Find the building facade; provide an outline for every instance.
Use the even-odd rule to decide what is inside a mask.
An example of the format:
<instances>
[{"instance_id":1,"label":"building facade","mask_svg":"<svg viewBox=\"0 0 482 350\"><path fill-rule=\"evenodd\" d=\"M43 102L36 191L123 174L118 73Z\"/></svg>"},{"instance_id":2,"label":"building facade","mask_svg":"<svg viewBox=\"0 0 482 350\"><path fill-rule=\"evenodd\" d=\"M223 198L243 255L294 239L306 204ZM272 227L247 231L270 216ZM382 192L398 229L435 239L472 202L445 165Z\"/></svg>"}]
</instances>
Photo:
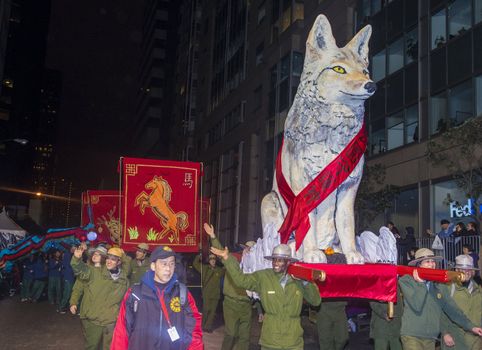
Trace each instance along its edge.
<instances>
[{"instance_id":1,"label":"building facade","mask_svg":"<svg viewBox=\"0 0 482 350\"><path fill-rule=\"evenodd\" d=\"M168 156L169 142L169 134L173 105L174 85L173 81L177 39L178 9L179 5L178 1L170 0L149 0L145 2L142 30L141 59L139 66L138 85L135 122L133 129L132 148L130 152L135 156L160 158Z\"/></svg>"},{"instance_id":2,"label":"building facade","mask_svg":"<svg viewBox=\"0 0 482 350\"><path fill-rule=\"evenodd\" d=\"M324 13L330 20L338 44L343 45L352 37L354 26L354 14L357 4L353 1L302 1L298 0L272 1L219 0L215 2L215 6L203 7L198 37L199 49L194 148L190 159L204 162L203 196L211 199L211 219L221 240L229 245L261 236L260 204L263 196L271 190L275 159L280 143L285 119L297 89L302 69L306 38L318 13Z\"/></svg>"},{"instance_id":3,"label":"building facade","mask_svg":"<svg viewBox=\"0 0 482 350\"><path fill-rule=\"evenodd\" d=\"M436 139L442 132L482 113L481 52L481 0L430 1L414 0L313 1L304 0L269 1L217 0L213 6L203 6L203 1L196 2L201 16L196 18L195 44L197 49L195 113L181 119L190 123L189 153L185 153L186 146L173 148L171 156L204 163L203 196L211 199L211 219L221 239L229 245L262 236L260 209L262 197L271 190L275 159L281 142L285 119L294 97L302 71L306 39L317 15L323 12L330 21L337 44L343 47L363 25L371 24L373 29L370 45L370 73L378 88L377 92L366 104L366 121L369 132L368 165L381 164L386 172L385 183L398 186L400 191L392 206L374 220L368 229L375 231L389 220L394 221L404 234L403 227L414 226L416 234L422 236L427 227L437 231L441 218L466 221L471 218L451 217L449 198L463 205L466 201L465 195L457 186L449 170L433 166L426 158L428 141ZM186 90L178 86L176 96ZM182 114L175 112L176 120Z\"/></svg>"},{"instance_id":4,"label":"building facade","mask_svg":"<svg viewBox=\"0 0 482 350\"><path fill-rule=\"evenodd\" d=\"M398 0L388 1L359 1L356 11L356 23L357 29L370 22L374 29L370 44L371 74L379 89L367 103L367 121L369 128L369 164L379 163L384 165L386 170L386 183L400 186L401 192L391 208L372 225L377 228L387 220L393 220L399 227L412 226L421 237L429 227L438 232L440 219L448 219L453 222L474 220L468 216L458 215L452 210L450 201L458 202L459 207L467 204L466 193L459 188L449 169L433 165L426 157L427 145L430 140L437 140L443 143L443 131L459 126L469 119L482 116L482 2L477 0L429 1ZM450 157L457 157L456 152L452 152Z\"/></svg>"}]
</instances>

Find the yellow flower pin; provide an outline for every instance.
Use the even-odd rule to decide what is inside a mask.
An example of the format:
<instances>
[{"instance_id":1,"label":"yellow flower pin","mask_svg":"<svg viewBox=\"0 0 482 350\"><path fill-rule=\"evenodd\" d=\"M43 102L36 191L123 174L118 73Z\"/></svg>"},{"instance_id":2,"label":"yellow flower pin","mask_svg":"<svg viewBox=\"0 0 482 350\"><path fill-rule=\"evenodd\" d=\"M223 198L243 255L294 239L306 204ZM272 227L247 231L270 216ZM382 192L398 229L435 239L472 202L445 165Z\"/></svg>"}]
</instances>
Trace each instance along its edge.
<instances>
[{"instance_id":1,"label":"yellow flower pin","mask_svg":"<svg viewBox=\"0 0 482 350\"><path fill-rule=\"evenodd\" d=\"M177 313L181 311L181 306L179 297L175 297L171 299L170 303L170 307L172 311Z\"/></svg>"}]
</instances>

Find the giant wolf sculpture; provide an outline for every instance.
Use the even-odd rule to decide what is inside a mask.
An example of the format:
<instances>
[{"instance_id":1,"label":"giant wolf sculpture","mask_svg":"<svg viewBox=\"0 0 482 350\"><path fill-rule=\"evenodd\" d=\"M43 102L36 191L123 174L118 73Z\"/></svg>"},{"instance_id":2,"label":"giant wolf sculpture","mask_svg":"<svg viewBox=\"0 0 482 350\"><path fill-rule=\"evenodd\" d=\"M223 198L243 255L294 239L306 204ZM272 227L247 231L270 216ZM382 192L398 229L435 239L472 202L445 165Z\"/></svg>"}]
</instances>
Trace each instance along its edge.
<instances>
[{"instance_id":1,"label":"giant wolf sculpture","mask_svg":"<svg viewBox=\"0 0 482 350\"><path fill-rule=\"evenodd\" d=\"M281 167L285 178L294 195L298 194L331 162L339 155L361 130L364 120L364 102L376 91L376 84L369 78L368 65L368 42L371 35L371 26L366 26L344 47L340 48L336 45L329 22L325 16L319 15L316 20L307 40L303 72L296 96L285 123L284 142L281 151ZM331 247L345 254L348 263L363 263L363 257L355 248L354 205L355 197L362 175L365 158L361 157L347 177L333 192L308 214L310 227L300 247L296 252L297 257L306 262L326 262L326 257L321 249ZM279 230L289 209L280 193L280 188L275 173L272 191L263 198L261 210L265 239L267 226Z\"/></svg>"}]
</instances>

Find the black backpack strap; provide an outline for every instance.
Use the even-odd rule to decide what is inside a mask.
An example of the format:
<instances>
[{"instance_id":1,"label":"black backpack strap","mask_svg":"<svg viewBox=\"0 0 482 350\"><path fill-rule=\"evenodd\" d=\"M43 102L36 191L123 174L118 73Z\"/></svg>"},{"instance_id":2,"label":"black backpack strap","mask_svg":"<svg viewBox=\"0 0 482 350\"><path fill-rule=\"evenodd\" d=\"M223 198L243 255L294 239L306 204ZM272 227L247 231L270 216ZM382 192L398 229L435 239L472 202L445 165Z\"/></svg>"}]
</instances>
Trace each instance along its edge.
<instances>
[{"instance_id":1,"label":"black backpack strap","mask_svg":"<svg viewBox=\"0 0 482 350\"><path fill-rule=\"evenodd\" d=\"M184 306L187 300L187 287L184 283L180 282L179 281L180 295L180 302L181 306Z\"/></svg>"}]
</instances>

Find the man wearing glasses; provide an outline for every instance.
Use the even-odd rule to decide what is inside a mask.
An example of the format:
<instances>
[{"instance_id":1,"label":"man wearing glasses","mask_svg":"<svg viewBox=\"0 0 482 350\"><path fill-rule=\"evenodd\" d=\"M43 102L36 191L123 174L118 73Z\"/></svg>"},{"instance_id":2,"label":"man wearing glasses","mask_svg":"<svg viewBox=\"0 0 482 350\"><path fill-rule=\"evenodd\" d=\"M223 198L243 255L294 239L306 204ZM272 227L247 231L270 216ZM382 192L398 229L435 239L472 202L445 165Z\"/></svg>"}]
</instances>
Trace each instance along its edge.
<instances>
[{"instance_id":1,"label":"man wearing glasses","mask_svg":"<svg viewBox=\"0 0 482 350\"><path fill-rule=\"evenodd\" d=\"M150 270L144 274L139 285L134 285L126 294L121 306L114 333L111 350L144 349L183 350L203 350L201 323L201 317L194 300L184 284L178 280L178 276L175 272L176 262L176 254L169 246L160 246L153 251L151 257Z\"/></svg>"}]
</instances>

